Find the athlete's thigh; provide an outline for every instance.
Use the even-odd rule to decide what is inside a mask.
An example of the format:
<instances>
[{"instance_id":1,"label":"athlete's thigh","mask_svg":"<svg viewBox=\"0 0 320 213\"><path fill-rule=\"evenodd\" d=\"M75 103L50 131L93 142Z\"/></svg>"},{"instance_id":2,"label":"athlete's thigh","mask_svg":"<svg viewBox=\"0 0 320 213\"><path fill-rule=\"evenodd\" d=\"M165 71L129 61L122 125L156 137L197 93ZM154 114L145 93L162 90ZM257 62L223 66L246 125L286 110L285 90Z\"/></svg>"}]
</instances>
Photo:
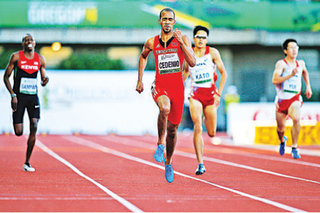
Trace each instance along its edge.
<instances>
[{"instance_id":1,"label":"athlete's thigh","mask_svg":"<svg viewBox=\"0 0 320 213\"><path fill-rule=\"evenodd\" d=\"M181 121L183 112L184 100L183 92L181 95L174 96L170 95L172 97L170 100L171 105L170 110L170 112L168 116L168 119L172 124L179 125Z\"/></svg>"},{"instance_id":2,"label":"athlete's thigh","mask_svg":"<svg viewBox=\"0 0 320 213\"><path fill-rule=\"evenodd\" d=\"M13 120L13 124L22 124L23 122L24 115L26 106L26 99L23 97L19 96L18 98L17 109L15 112L13 112L12 116Z\"/></svg>"},{"instance_id":3,"label":"athlete's thigh","mask_svg":"<svg viewBox=\"0 0 320 213\"><path fill-rule=\"evenodd\" d=\"M288 110L288 115L294 120L300 120L301 108L301 102L299 101L294 101L290 106Z\"/></svg>"},{"instance_id":4,"label":"athlete's thigh","mask_svg":"<svg viewBox=\"0 0 320 213\"><path fill-rule=\"evenodd\" d=\"M189 104L189 109L192 120L194 124L199 123L201 124L202 123L203 107L200 101L196 100L192 98L190 98L189 100L190 106Z\"/></svg>"},{"instance_id":5,"label":"athlete's thigh","mask_svg":"<svg viewBox=\"0 0 320 213\"><path fill-rule=\"evenodd\" d=\"M208 132L210 130L213 131L216 129L217 121L217 109L213 103L212 105L205 106L204 112L205 120L205 125Z\"/></svg>"},{"instance_id":6,"label":"athlete's thigh","mask_svg":"<svg viewBox=\"0 0 320 213\"><path fill-rule=\"evenodd\" d=\"M31 96L33 97L28 97L27 110L29 117L30 121L32 121L30 120L34 118L36 119L40 119L40 107L39 98L36 96Z\"/></svg>"}]
</instances>

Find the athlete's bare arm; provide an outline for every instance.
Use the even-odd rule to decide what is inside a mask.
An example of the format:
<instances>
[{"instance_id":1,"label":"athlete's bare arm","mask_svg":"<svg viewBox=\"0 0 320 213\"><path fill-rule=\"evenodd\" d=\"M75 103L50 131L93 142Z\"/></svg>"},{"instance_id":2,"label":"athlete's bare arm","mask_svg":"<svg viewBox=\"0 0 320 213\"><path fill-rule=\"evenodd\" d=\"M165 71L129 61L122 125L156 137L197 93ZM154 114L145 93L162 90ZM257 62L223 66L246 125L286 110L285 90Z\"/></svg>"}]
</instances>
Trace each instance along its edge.
<instances>
[{"instance_id":1,"label":"athlete's bare arm","mask_svg":"<svg viewBox=\"0 0 320 213\"><path fill-rule=\"evenodd\" d=\"M147 62L147 60L148 56L153 49L154 41L154 37L150 38L149 38L144 45L144 46L139 58L138 69L138 81L136 87L136 91L139 93L143 92L144 88L143 87L142 76L143 78L143 73L145 69Z\"/></svg>"},{"instance_id":2,"label":"athlete's bare arm","mask_svg":"<svg viewBox=\"0 0 320 213\"><path fill-rule=\"evenodd\" d=\"M9 62L5 70L4 76L3 79L6 87L12 97L11 102L11 107L13 111L16 111L17 107L17 105L18 101L16 96L12 96L14 93L9 79L11 75L14 68L14 64L19 60L19 54L16 52L11 55Z\"/></svg>"},{"instance_id":3,"label":"athlete's bare arm","mask_svg":"<svg viewBox=\"0 0 320 213\"><path fill-rule=\"evenodd\" d=\"M276 64L275 69L273 74L272 83L276 85L281 83L287 80L293 76L297 73L297 69L296 68L292 70L292 71L291 75L285 76L282 77L281 75L285 69L286 64L284 64L286 63L282 61L284 60L279 60Z\"/></svg>"},{"instance_id":4,"label":"athlete's bare arm","mask_svg":"<svg viewBox=\"0 0 320 213\"><path fill-rule=\"evenodd\" d=\"M41 81L41 85L44 86L48 83L49 79L47 75L46 77L45 70L45 60L43 56L39 54L39 58L41 66L40 69Z\"/></svg>"},{"instance_id":5,"label":"athlete's bare arm","mask_svg":"<svg viewBox=\"0 0 320 213\"><path fill-rule=\"evenodd\" d=\"M306 89L305 94L308 99L311 98L312 94L311 86L310 84L309 75L305 65L305 63L302 59L300 62L299 60L299 63L302 67L302 76L304 80L306 85Z\"/></svg>"},{"instance_id":6,"label":"athlete's bare arm","mask_svg":"<svg viewBox=\"0 0 320 213\"><path fill-rule=\"evenodd\" d=\"M186 35L182 35L180 30L175 29L174 33L173 34L174 36L180 44L180 46L184 54L186 62L190 65L188 66L194 67L196 64L196 60L195 55L192 49L191 43L189 39Z\"/></svg>"},{"instance_id":7,"label":"athlete's bare arm","mask_svg":"<svg viewBox=\"0 0 320 213\"><path fill-rule=\"evenodd\" d=\"M189 67L188 63L184 63L183 77L183 81L184 81L188 78L190 74Z\"/></svg>"},{"instance_id":8,"label":"athlete's bare arm","mask_svg":"<svg viewBox=\"0 0 320 213\"><path fill-rule=\"evenodd\" d=\"M221 78L218 90L218 94L221 95L227 79L227 73L222 60L219 51L217 49L210 47L210 54L214 63L215 63L221 75Z\"/></svg>"}]
</instances>

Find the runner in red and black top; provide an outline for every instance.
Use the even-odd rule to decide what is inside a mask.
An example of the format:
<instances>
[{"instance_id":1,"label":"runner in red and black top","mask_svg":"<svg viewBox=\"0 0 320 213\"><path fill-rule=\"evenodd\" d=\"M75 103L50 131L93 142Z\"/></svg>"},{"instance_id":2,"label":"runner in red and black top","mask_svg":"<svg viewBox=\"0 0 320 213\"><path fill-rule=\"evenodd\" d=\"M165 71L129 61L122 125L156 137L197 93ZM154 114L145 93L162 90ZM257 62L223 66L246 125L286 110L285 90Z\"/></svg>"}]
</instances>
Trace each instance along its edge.
<instances>
[{"instance_id":1,"label":"runner in red and black top","mask_svg":"<svg viewBox=\"0 0 320 213\"><path fill-rule=\"evenodd\" d=\"M177 137L177 129L180 123L182 117L184 97L184 88L182 76L182 71L184 59L191 67L195 66L195 59L194 54L191 48L191 43L187 36L182 35L180 31L176 29L173 32L173 27L175 23L175 14L173 10L169 8L165 8L160 12L159 23L161 26L161 34L157 36L148 39L145 44L139 59L138 82L137 81L136 91L140 93L144 91L142 80L143 73L146 66L148 54L153 51L155 57L156 73L156 78L152 86L152 95L159 109L158 124L158 137L157 148L154 157L156 161L161 162L164 160L164 143L166 132L167 130L166 143L165 174L166 179L169 183L173 181L174 173L171 165L172 163L172 156L175 148Z\"/></svg>"},{"instance_id":2,"label":"runner in red and black top","mask_svg":"<svg viewBox=\"0 0 320 213\"><path fill-rule=\"evenodd\" d=\"M28 113L30 122L30 133L28 138L28 142L26 155L26 159L23 170L32 172L36 170L29 163L30 158L36 139L36 134L38 122L40 118L40 107L38 95L37 80L37 76L39 69L41 76L41 85L44 86L48 83L48 78L45 74L45 61L42 56L34 52L35 44L34 37L30 34L26 34L22 40L23 51L19 51L12 54L9 63L6 68L4 75L4 82L11 96L11 105L13 112L13 123L15 134L20 137L23 133L23 117L26 108ZM9 78L14 70L14 86L12 87Z\"/></svg>"}]
</instances>

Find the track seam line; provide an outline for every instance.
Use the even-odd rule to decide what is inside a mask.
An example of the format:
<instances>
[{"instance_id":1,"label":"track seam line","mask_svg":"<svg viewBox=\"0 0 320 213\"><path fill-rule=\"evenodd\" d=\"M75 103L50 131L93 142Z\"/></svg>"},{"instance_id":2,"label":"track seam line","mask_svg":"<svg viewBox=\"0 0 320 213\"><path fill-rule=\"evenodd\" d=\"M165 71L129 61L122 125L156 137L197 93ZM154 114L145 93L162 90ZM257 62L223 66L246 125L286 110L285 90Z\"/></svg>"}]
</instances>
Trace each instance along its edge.
<instances>
[{"instance_id":1,"label":"track seam line","mask_svg":"<svg viewBox=\"0 0 320 213\"><path fill-rule=\"evenodd\" d=\"M99 144L86 139L80 138L73 136L70 137L63 137L66 139L71 142L89 147L110 154L123 158L141 163L150 166L158 168L164 170L164 167L143 159L124 153L120 152ZM197 178L175 171L175 174L179 175L183 177L198 181L204 183L211 185L216 187L248 198L259 201L263 203L271 205L276 207L282 209L293 212L306 212L306 211L299 209L274 201L259 197L249 194L233 189L216 184L208 181Z\"/></svg>"},{"instance_id":2,"label":"track seam line","mask_svg":"<svg viewBox=\"0 0 320 213\"><path fill-rule=\"evenodd\" d=\"M204 160L212 162L231 166L259 172L277 176L292 179L306 182L311 183L320 184L320 182L303 178L287 175L258 168L250 166L248 166L240 164L227 161L204 156L203 158ZM136 139L134 139L130 140L131 143L125 143L125 145L135 146L136 147L143 147L141 146L137 146L137 143L143 144L148 145L151 149L151 145L153 149L155 147L150 144L145 142L142 142ZM195 158L195 154L193 154L177 150L175 152L176 156L177 155L194 159ZM113 140L113 142L121 143L121 141L115 139L112 139L108 138L108 139L101 137L102 139L111 141ZM132 144L132 140L133 141L137 142ZM123 137L119 139L123 140Z\"/></svg>"},{"instance_id":3,"label":"track seam line","mask_svg":"<svg viewBox=\"0 0 320 213\"><path fill-rule=\"evenodd\" d=\"M75 173L92 183L98 187L103 191L116 200L121 204L131 211L134 212L143 212L143 211L123 198L113 192L106 187L86 175L74 166L69 162L54 152L40 141L38 139L36 145L45 152L65 165L75 172Z\"/></svg>"}]
</instances>

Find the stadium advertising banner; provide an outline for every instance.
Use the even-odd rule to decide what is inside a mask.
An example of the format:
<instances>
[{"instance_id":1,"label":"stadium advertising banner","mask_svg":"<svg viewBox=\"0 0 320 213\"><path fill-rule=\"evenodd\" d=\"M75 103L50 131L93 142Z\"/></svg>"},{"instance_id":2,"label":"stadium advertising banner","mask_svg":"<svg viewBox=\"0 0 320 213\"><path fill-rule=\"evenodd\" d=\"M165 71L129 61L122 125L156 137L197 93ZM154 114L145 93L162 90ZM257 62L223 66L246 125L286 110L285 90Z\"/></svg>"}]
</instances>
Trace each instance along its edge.
<instances>
[{"instance_id":1,"label":"stadium advertising banner","mask_svg":"<svg viewBox=\"0 0 320 213\"><path fill-rule=\"evenodd\" d=\"M254 144L277 145L279 144L276 128L275 107L275 103L241 103L237 104L231 104L228 108L227 116L228 120L228 134L232 135L235 144ZM301 128L298 141L298 145L311 145L320 144L320 103L310 103L304 102L301 111ZM291 145L291 134L292 120L288 118L285 133L288 139L288 145Z\"/></svg>"},{"instance_id":2,"label":"stadium advertising banner","mask_svg":"<svg viewBox=\"0 0 320 213\"><path fill-rule=\"evenodd\" d=\"M64 1L54 0L40 1L2 0L0 11L0 27L81 27L126 28L154 28L158 27L157 21L160 10L165 7L170 7L174 9L176 13L177 27L184 28L192 28L196 25L202 25L213 28L252 29L258 29L282 31L320 31L320 2L309 2L305 3L297 2L288 2L260 1L262 2L246 1L176 1L172 2L162 1L113 1L91 0Z\"/></svg>"}]
</instances>

